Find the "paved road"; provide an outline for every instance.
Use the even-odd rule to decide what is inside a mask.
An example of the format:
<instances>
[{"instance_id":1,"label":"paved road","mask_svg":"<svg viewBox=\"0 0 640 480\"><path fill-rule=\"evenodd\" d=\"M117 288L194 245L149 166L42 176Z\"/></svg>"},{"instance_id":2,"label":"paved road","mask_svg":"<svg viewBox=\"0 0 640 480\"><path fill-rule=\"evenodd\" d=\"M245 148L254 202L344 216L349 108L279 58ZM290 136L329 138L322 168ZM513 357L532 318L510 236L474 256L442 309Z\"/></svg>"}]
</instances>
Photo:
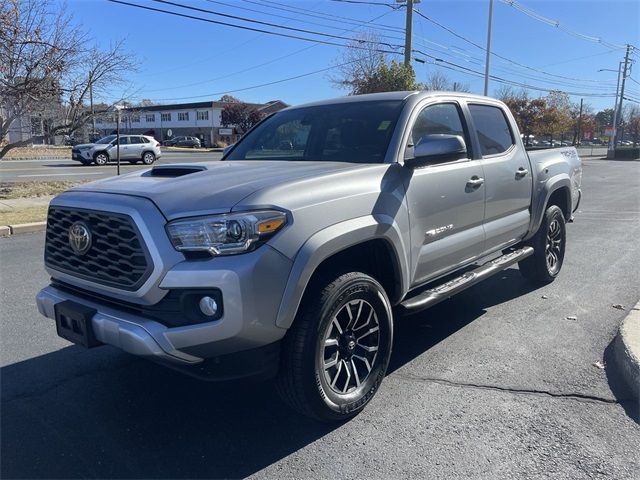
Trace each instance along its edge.
<instances>
[{"instance_id":1,"label":"paved road","mask_svg":"<svg viewBox=\"0 0 640 480\"><path fill-rule=\"evenodd\" d=\"M85 166L76 161L56 159L57 160L0 160L0 180L5 181L67 180L95 180L116 175L116 164L112 163L107 166L101 167L95 165ZM219 160L223 154L216 152L172 152L164 152L157 164L196 162L214 160ZM141 164L132 165L124 161L121 165L121 173L125 173L140 169L149 168Z\"/></svg>"},{"instance_id":2,"label":"paved road","mask_svg":"<svg viewBox=\"0 0 640 480\"><path fill-rule=\"evenodd\" d=\"M640 162L587 161L584 170L584 200L575 223L569 226L566 265L554 285L532 290L513 268L424 313L398 321L391 370L377 397L361 415L344 425L319 425L284 408L268 384L205 384L106 347L86 351L56 337L53 323L38 316L32 296L48 280L41 266L42 234L0 239L1 274L0 352L2 477L205 478L219 477L292 478L590 478L637 479L640 468L640 426L629 415L637 415L611 369L601 370L592 366L594 360L609 360L611 341L625 312L612 308L612 304L634 305L639 298Z\"/></svg>"}]
</instances>

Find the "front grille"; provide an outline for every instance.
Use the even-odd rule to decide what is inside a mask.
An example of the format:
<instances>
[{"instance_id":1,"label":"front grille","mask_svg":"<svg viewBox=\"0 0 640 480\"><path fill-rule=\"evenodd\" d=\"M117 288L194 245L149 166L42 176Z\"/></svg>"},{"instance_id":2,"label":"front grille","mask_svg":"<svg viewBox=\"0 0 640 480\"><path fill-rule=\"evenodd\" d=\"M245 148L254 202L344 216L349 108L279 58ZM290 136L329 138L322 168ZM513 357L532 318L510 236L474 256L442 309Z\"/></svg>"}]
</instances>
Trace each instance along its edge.
<instances>
[{"instance_id":1,"label":"front grille","mask_svg":"<svg viewBox=\"0 0 640 480\"><path fill-rule=\"evenodd\" d=\"M131 218L123 214L56 207L50 207L48 214L45 253L45 263L49 267L67 274L104 285L126 290L137 290L151 274L152 264L139 232ZM69 229L75 222L83 222L91 233L91 245L88 251L82 255L76 254L69 241Z\"/></svg>"}]
</instances>

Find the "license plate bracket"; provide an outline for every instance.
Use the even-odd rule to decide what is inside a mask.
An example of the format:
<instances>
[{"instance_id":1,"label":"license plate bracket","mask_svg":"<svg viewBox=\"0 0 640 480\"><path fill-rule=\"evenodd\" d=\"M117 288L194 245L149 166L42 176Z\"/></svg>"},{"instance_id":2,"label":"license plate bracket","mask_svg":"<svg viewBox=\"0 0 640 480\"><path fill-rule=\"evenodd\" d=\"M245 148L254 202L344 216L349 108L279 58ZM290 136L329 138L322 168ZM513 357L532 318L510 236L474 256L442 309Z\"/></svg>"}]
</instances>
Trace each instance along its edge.
<instances>
[{"instance_id":1,"label":"license plate bracket","mask_svg":"<svg viewBox=\"0 0 640 480\"><path fill-rule=\"evenodd\" d=\"M54 308L57 334L61 337L74 343L89 348L96 347L103 344L96 339L92 324L92 318L97 313L96 309L68 300L55 304Z\"/></svg>"}]
</instances>

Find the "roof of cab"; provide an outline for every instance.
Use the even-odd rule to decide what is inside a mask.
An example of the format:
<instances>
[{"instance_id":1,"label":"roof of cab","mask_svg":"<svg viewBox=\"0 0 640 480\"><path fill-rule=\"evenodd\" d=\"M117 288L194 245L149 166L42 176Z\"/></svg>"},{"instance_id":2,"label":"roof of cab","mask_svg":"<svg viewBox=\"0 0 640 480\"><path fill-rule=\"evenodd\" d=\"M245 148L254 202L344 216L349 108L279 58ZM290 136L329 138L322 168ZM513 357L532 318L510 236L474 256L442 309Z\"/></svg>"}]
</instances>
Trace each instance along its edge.
<instances>
[{"instance_id":1,"label":"roof of cab","mask_svg":"<svg viewBox=\"0 0 640 480\"><path fill-rule=\"evenodd\" d=\"M463 92L441 91L423 91L398 91L346 96L323 100L294 106L289 107L285 110L298 108L334 104L353 103L371 101L381 101L390 100L403 101L415 95L416 100L426 97L433 96L454 96L480 100L487 100L490 98Z\"/></svg>"}]
</instances>

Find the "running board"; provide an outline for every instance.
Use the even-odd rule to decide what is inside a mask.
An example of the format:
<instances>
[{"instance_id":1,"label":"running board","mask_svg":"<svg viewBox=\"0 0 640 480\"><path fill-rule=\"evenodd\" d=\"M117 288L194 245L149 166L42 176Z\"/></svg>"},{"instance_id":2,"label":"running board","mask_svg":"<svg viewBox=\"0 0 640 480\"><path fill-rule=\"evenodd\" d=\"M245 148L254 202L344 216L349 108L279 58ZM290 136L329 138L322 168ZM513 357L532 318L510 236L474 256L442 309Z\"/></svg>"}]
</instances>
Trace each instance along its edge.
<instances>
[{"instance_id":1,"label":"running board","mask_svg":"<svg viewBox=\"0 0 640 480\"><path fill-rule=\"evenodd\" d=\"M444 300L509 267L533 254L534 250L531 246L526 246L503 255L473 270L433 288L428 289L421 293L402 302L400 305L404 310L413 313L430 307Z\"/></svg>"}]
</instances>

